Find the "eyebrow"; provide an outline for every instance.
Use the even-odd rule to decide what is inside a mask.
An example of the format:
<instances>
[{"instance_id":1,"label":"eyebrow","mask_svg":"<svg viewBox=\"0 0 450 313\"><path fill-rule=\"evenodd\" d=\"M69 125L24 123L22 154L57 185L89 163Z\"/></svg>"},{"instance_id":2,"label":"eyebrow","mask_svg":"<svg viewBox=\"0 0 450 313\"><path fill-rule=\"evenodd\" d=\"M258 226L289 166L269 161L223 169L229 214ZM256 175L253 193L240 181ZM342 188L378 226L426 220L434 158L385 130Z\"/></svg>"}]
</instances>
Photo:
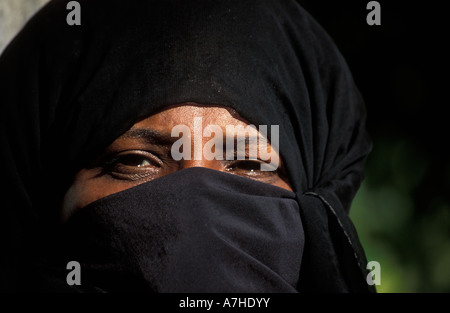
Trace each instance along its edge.
<instances>
[{"instance_id":1,"label":"eyebrow","mask_svg":"<svg viewBox=\"0 0 450 313\"><path fill-rule=\"evenodd\" d=\"M122 135L121 138L144 139L148 143L156 145L170 145L174 143L178 138L171 137L171 133L161 132L157 131L153 129L141 128L135 128L129 130Z\"/></svg>"},{"instance_id":2,"label":"eyebrow","mask_svg":"<svg viewBox=\"0 0 450 313\"><path fill-rule=\"evenodd\" d=\"M179 137L172 137L170 133L157 131L157 130L145 128L133 128L124 133L120 138L125 139L144 139L146 143L153 144L151 145L166 146L171 145L179 139ZM255 145L259 146L259 136L248 136L248 134L243 134L235 133L234 136L228 136L225 134L223 134L223 148L225 148L228 140L233 141L234 154L238 154L238 149L244 142L245 149L244 154L248 155L249 151L248 150L250 145ZM267 142L267 145L271 147L270 142Z\"/></svg>"}]
</instances>

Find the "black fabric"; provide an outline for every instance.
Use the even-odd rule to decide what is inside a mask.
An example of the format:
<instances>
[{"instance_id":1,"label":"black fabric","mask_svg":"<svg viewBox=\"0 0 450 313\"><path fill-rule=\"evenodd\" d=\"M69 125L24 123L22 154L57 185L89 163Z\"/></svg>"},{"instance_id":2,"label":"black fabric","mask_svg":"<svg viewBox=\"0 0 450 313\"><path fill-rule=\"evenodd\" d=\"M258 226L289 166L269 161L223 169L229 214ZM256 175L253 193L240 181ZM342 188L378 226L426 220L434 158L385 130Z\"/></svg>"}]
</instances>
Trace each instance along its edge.
<instances>
[{"instance_id":1,"label":"black fabric","mask_svg":"<svg viewBox=\"0 0 450 313\"><path fill-rule=\"evenodd\" d=\"M82 271L82 284L76 288L87 291L98 290L109 292L129 292L138 291L161 292L296 292L304 241L298 205L295 199L295 193L273 186L205 168L189 168L104 198L89 205L75 214L64 228L61 238L61 245L54 259L61 259L60 265L54 268L64 268L71 259L80 262ZM65 280L64 274L59 280Z\"/></svg>"},{"instance_id":2,"label":"black fabric","mask_svg":"<svg viewBox=\"0 0 450 313\"><path fill-rule=\"evenodd\" d=\"M365 111L363 101L344 60L330 38L308 13L294 0L224 1L195 0L189 1L174 0L160 1L79 0L82 11L81 26L67 26L66 19L68 12L65 0L53 0L31 20L0 57L1 158L6 186L2 189L1 232L3 254L1 278L2 288L13 289L22 284L15 277L33 258L32 247L41 248L40 233L52 234L63 194L70 184L73 175L139 119L169 105L191 102L232 107L242 116L255 125L280 125L280 150L299 204L306 240L302 266L299 291L368 291L372 288L365 284L365 256L348 215L351 202L363 178L363 165L370 148L370 141L365 130Z\"/></svg>"}]
</instances>

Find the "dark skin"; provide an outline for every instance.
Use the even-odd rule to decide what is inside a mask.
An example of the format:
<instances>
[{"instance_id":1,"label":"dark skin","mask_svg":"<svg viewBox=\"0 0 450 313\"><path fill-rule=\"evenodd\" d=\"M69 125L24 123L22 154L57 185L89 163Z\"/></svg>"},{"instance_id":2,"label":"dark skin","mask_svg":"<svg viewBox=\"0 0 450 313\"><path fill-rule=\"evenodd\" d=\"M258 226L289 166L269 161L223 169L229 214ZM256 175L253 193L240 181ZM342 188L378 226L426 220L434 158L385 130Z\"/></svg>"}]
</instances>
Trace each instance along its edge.
<instances>
[{"instance_id":1,"label":"dark skin","mask_svg":"<svg viewBox=\"0 0 450 313\"><path fill-rule=\"evenodd\" d=\"M201 106L189 103L168 108L138 122L128 131L113 142L96 162L94 166L83 169L76 174L74 181L65 196L62 211L62 220L65 221L77 210L99 199L180 170L191 167L203 167L248 178L292 191L291 187L286 177L281 158L276 154L279 161L277 168L272 171L260 171L261 162L270 162L270 160L248 160L249 154L247 146L247 160L220 160L216 159L208 160L202 152L202 160L194 160L194 147L191 148L192 155L191 160L182 159L177 161L172 158L171 149L173 142L180 138L171 136L171 131L174 126L182 124L188 126L191 132L191 138L194 138L194 117L202 117L202 131L209 124L218 125L226 135L226 125L245 126L249 125L231 109L215 106ZM208 138L202 137L202 146L211 139L214 135ZM271 149L269 142L268 151Z\"/></svg>"}]
</instances>

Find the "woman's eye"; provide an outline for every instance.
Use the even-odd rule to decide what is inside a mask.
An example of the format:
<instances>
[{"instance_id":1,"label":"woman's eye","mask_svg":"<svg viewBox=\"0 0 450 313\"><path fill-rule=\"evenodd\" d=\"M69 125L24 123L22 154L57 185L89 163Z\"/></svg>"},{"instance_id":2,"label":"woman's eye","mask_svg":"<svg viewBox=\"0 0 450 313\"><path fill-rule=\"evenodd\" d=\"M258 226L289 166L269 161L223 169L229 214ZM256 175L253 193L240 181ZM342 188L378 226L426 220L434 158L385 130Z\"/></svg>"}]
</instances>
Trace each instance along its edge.
<instances>
[{"instance_id":1,"label":"woman's eye","mask_svg":"<svg viewBox=\"0 0 450 313\"><path fill-rule=\"evenodd\" d=\"M116 178L124 180L133 180L133 181L145 179L153 175L161 169L164 163L155 155L147 151L135 150L121 152L110 157L103 163L103 172L111 175Z\"/></svg>"},{"instance_id":2,"label":"woman's eye","mask_svg":"<svg viewBox=\"0 0 450 313\"><path fill-rule=\"evenodd\" d=\"M130 154L126 155L123 155L118 157L115 161L116 164L121 164L126 166L139 167L145 167L152 166L154 162L146 157L142 155L134 154Z\"/></svg>"},{"instance_id":3,"label":"woman's eye","mask_svg":"<svg viewBox=\"0 0 450 313\"><path fill-rule=\"evenodd\" d=\"M271 171L261 171L261 167L262 163L259 161L244 160L242 161L236 161L231 164L227 167L227 171L245 175L254 176L271 175L275 172Z\"/></svg>"}]
</instances>

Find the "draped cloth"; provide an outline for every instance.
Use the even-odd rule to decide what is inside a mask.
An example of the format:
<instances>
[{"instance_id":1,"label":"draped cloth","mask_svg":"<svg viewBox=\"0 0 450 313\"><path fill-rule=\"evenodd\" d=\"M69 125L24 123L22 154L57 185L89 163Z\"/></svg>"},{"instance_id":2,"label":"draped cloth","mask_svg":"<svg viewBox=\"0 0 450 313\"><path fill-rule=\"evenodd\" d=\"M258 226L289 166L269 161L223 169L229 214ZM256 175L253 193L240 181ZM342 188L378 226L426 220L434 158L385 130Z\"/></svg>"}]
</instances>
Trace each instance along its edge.
<instances>
[{"instance_id":1,"label":"draped cloth","mask_svg":"<svg viewBox=\"0 0 450 313\"><path fill-rule=\"evenodd\" d=\"M304 235L304 246L300 248L301 266L296 290L303 292L366 292L374 289L366 283L366 259L356 232L348 215L351 202L363 178L364 163L372 145L365 129L365 107L346 62L331 39L315 20L294 0L224 1L192 0L126 0L80 0L81 25L69 26L67 20L67 0L52 0L32 18L0 56L0 160L4 167L2 173L5 183L1 191L0 230L2 252L0 280L1 288L13 290L29 284L26 278L20 278L24 268L34 263L34 256L41 255L48 240L58 231L57 220L64 194L76 173L137 121L167 106L189 102L230 107L254 125L279 125L280 137L279 148L294 192L299 214L297 239Z\"/></svg>"}]
</instances>

